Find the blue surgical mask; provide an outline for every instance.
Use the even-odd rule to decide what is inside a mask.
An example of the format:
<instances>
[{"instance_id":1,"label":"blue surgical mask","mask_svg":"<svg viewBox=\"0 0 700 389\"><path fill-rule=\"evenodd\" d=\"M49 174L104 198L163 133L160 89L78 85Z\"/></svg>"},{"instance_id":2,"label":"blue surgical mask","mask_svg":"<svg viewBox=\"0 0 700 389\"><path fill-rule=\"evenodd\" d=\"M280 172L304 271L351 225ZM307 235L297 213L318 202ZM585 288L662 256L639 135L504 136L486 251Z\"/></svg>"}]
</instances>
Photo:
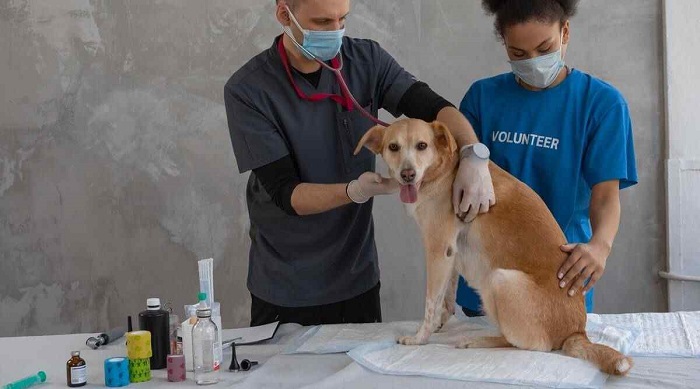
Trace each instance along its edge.
<instances>
[{"instance_id":1,"label":"blue surgical mask","mask_svg":"<svg viewBox=\"0 0 700 389\"><path fill-rule=\"evenodd\" d=\"M515 61L509 61L513 72L516 76L529 85L540 89L544 89L548 87L555 81L565 64L562 57L563 35L562 36L562 44L557 51L549 54L528 59Z\"/></svg>"},{"instance_id":2,"label":"blue surgical mask","mask_svg":"<svg viewBox=\"0 0 700 389\"><path fill-rule=\"evenodd\" d=\"M296 25L303 34L303 40L302 44L296 41L290 27L286 26L284 28L285 33L289 36L305 57L312 60L317 59L324 61L330 60L337 56L341 47L345 29L330 31L324 31L306 30L302 28L288 7L287 8L290 18Z\"/></svg>"}]
</instances>

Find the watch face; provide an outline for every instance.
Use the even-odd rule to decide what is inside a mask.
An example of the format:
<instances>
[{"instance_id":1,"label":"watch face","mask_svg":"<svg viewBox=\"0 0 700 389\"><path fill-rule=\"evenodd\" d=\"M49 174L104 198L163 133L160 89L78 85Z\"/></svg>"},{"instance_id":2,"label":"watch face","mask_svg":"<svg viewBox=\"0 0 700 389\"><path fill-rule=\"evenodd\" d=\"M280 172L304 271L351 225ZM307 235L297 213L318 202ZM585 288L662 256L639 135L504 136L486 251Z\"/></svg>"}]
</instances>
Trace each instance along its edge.
<instances>
[{"instance_id":1,"label":"watch face","mask_svg":"<svg viewBox=\"0 0 700 389\"><path fill-rule=\"evenodd\" d=\"M478 157L482 159L488 159L490 155L490 152L487 146L481 143L476 143L473 147L474 154Z\"/></svg>"}]
</instances>

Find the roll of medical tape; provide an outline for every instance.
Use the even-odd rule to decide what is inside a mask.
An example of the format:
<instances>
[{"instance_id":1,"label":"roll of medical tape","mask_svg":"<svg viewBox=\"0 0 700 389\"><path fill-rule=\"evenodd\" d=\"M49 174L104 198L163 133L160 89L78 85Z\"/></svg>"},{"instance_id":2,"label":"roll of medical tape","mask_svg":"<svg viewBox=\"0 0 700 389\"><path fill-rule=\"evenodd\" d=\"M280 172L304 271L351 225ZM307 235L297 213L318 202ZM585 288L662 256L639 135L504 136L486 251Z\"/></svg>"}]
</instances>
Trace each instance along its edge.
<instances>
[{"instance_id":1,"label":"roll of medical tape","mask_svg":"<svg viewBox=\"0 0 700 389\"><path fill-rule=\"evenodd\" d=\"M145 382L151 380L150 358L145 358L143 359L129 359L129 370L130 382L134 383Z\"/></svg>"},{"instance_id":2,"label":"roll of medical tape","mask_svg":"<svg viewBox=\"0 0 700 389\"><path fill-rule=\"evenodd\" d=\"M174 382L178 382L185 381L186 377L185 360L185 355L167 355L167 373L168 381Z\"/></svg>"},{"instance_id":3,"label":"roll of medical tape","mask_svg":"<svg viewBox=\"0 0 700 389\"><path fill-rule=\"evenodd\" d=\"M128 359L123 357L118 357L114 358L109 358L104 361L104 367L105 385L108 387L121 387L129 385L130 380L129 365Z\"/></svg>"},{"instance_id":4,"label":"roll of medical tape","mask_svg":"<svg viewBox=\"0 0 700 389\"><path fill-rule=\"evenodd\" d=\"M149 358L152 356L151 333L148 331L134 331L126 333L126 338L127 354L129 359L133 360Z\"/></svg>"}]
</instances>

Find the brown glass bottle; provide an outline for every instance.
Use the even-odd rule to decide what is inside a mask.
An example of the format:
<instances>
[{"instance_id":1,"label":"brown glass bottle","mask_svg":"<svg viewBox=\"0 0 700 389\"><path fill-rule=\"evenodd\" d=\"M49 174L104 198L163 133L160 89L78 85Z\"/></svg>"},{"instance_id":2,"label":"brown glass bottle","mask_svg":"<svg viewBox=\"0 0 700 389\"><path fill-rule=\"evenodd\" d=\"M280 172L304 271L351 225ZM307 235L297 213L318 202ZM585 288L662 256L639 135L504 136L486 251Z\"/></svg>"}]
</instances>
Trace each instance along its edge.
<instances>
[{"instance_id":1,"label":"brown glass bottle","mask_svg":"<svg viewBox=\"0 0 700 389\"><path fill-rule=\"evenodd\" d=\"M87 381L87 368L85 360L80 357L80 351L71 351L71 359L67 361L66 367L67 375L67 385L70 387L78 387L86 385Z\"/></svg>"}]
</instances>

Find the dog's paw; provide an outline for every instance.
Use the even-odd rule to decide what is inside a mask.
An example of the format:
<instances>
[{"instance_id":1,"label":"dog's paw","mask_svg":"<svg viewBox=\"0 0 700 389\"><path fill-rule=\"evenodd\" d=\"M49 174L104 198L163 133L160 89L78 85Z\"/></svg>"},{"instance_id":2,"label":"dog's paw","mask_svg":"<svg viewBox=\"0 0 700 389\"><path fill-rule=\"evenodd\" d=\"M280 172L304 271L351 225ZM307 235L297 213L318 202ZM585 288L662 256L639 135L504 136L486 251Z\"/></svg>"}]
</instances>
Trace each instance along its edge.
<instances>
[{"instance_id":1,"label":"dog's paw","mask_svg":"<svg viewBox=\"0 0 700 389\"><path fill-rule=\"evenodd\" d=\"M422 341L422 340L415 336L402 336L397 339L397 343L404 345L421 345L426 343L426 341Z\"/></svg>"},{"instance_id":2,"label":"dog's paw","mask_svg":"<svg viewBox=\"0 0 700 389\"><path fill-rule=\"evenodd\" d=\"M479 340L480 339L476 338L465 337L461 339L456 343L455 347L461 349L472 348L476 346Z\"/></svg>"},{"instance_id":3,"label":"dog's paw","mask_svg":"<svg viewBox=\"0 0 700 389\"><path fill-rule=\"evenodd\" d=\"M457 348L506 348L513 347L511 343L508 340L501 336L492 336L488 337L464 337L459 340L456 345Z\"/></svg>"}]
</instances>

